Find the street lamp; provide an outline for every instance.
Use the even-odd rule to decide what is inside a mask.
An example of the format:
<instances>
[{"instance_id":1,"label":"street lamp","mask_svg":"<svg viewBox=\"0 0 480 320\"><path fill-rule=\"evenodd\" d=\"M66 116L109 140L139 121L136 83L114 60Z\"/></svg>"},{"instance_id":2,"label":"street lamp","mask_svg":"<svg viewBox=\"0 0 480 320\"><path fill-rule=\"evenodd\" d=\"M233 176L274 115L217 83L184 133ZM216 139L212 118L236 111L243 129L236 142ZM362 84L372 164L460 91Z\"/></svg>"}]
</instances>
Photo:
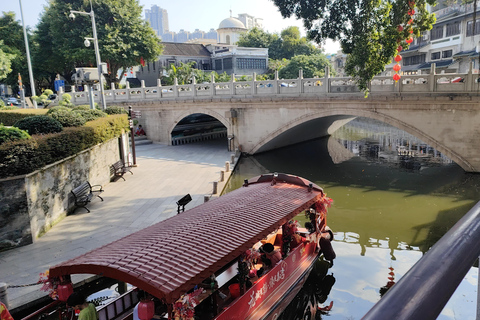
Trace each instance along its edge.
<instances>
[{"instance_id":1,"label":"street lamp","mask_svg":"<svg viewBox=\"0 0 480 320\"><path fill-rule=\"evenodd\" d=\"M100 55L96 28L95 19L93 8L91 0L90 1L91 9L89 13L85 12L70 10L70 14L69 16L73 21L75 18L75 14L87 15L91 16L93 33L93 38L86 38L84 43L87 47L91 44L89 40L93 40L96 58L97 67L99 76L100 90L102 107L102 111L106 109L106 105L104 93L104 87L103 82L102 69Z\"/></svg>"}]
</instances>

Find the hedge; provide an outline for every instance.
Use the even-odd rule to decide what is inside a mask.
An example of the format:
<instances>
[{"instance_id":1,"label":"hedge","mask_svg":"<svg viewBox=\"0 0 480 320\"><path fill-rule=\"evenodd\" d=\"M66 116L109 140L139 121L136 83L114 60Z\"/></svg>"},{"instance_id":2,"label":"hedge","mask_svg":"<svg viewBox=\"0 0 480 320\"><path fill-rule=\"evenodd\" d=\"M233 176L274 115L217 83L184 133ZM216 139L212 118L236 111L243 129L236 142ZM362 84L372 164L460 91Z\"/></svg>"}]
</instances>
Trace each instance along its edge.
<instances>
[{"instance_id":1,"label":"hedge","mask_svg":"<svg viewBox=\"0 0 480 320\"><path fill-rule=\"evenodd\" d=\"M13 126L15 122L16 122L24 118L33 116L38 115L43 115L47 113L48 109L19 109L15 110L0 110L0 124L2 124L6 126Z\"/></svg>"},{"instance_id":2,"label":"hedge","mask_svg":"<svg viewBox=\"0 0 480 320\"><path fill-rule=\"evenodd\" d=\"M128 129L128 119L126 115L112 115L105 118L101 118L88 122L82 127L70 127L59 133L43 135L33 135L31 139L6 142L0 146L0 178L30 173L47 165L76 154L99 143L104 142L119 136Z\"/></svg>"}]
</instances>

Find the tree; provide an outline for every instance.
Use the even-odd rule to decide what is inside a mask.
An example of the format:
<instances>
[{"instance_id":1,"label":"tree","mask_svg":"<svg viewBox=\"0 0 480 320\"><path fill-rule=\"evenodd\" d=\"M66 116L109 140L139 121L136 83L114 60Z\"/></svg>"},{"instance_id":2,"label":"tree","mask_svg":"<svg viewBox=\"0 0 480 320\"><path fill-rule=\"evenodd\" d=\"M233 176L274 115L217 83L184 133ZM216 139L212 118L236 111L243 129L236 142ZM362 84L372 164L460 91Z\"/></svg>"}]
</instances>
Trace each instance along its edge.
<instances>
[{"instance_id":1,"label":"tree","mask_svg":"<svg viewBox=\"0 0 480 320\"><path fill-rule=\"evenodd\" d=\"M23 28L18 21L15 20L15 14L12 12L3 12L3 16L0 19L0 39L4 40L0 45L0 50L9 57L14 57L14 59L9 59L11 72L9 72L4 81L5 83L14 87L14 91L17 92L18 84L18 74L20 73L25 79L28 74L25 45L23 33ZM29 88L29 83L24 84Z\"/></svg>"},{"instance_id":2,"label":"tree","mask_svg":"<svg viewBox=\"0 0 480 320\"><path fill-rule=\"evenodd\" d=\"M299 55L295 56L288 62L286 66L280 69L279 74L279 78L286 79L295 79L298 77L300 69L303 69L303 77L306 78L323 77L325 74L325 67L327 66L333 71L330 63L326 57L322 54L318 54L316 55Z\"/></svg>"},{"instance_id":3,"label":"tree","mask_svg":"<svg viewBox=\"0 0 480 320\"><path fill-rule=\"evenodd\" d=\"M16 55L5 53L1 48L4 40L0 40L0 80L6 78L8 74L12 71L11 66L12 61Z\"/></svg>"},{"instance_id":4,"label":"tree","mask_svg":"<svg viewBox=\"0 0 480 320\"><path fill-rule=\"evenodd\" d=\"M118 75L118 70L141 64L141 61L151 61L157 58L161 53L162 47L159 39L153 30L142 18L142 8L137 0L92 0L96 23L97 35L102 62L106 62L108 67L108 74L104 75L107 81L107 85L113 82L118 83L123 76L123 72ZM77 14L74 21L69 20L70 10L91 12L89 1L77 0L52 0L46 8L38 25L35 39L38 45L36 60L44 65L44 70L54 74L58 73L69 79L75 67L88 66L96 66L96 59L93 47L85 48L84 43L85 37L93 37L91 20L89 16Z\"/></svg>"},{"instance_id":5,"label":"tree","mask_svg":"<svg viewBox=\"0 0 480 320\"><path fill-rule=\"evenodd\" d=\"M271 34L258 28L254 28L245 34L242 35L237 43L238 46L246 47L267 48L269 49L269 58L276 60L283 59L289 59L293 56L303 54L307 55L312 54L317 54L321 52L319 49L315 48L313 44L309 43L306 37L301 37L298 27L291 26L282 31L280 36L277 34Z\"/></svg>"},{"instance_id":6,"label":"tree","mask_svg":"<svg viewBox=\"0 0 480 320\"><path fill-rule=\"evenodd\" d=\"M307 0L272 0L279 9L283 17L289 17L293 15L302 20L308 32L307 37L321 44L328 38L340 42L343 52L348 55L345 68L346 72L356 80L359 88L367 93L369 81L376 75L385 70L385 66L390 63L392 58L397 52L398 44L408 49L408 44L404 41L412 35L419 36L421 32L431 29L436 17L427 11L426 4L434 5L435 0L393 0L389 1L383 0L368 0L364 1L354 0L311 1Z\"/></svg>"}]
</instances>

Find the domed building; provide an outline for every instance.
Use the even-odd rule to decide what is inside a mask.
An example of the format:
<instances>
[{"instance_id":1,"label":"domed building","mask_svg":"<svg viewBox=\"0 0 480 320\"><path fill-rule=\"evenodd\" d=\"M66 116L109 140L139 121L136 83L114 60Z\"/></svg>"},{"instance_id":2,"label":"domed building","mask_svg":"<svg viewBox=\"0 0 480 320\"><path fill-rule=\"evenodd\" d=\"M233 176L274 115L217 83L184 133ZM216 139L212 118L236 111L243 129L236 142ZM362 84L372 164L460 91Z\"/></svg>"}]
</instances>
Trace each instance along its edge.
<instances>
[{"instance_id":1,"label":"domed building","mask_svg":"<svg viewBox=\"0 0 480 320\"><path fill-rule=\"evenodd\" d=\"M241 34L246 33L248 30L242 22L238 18L229 17L229 18L222 20L217 30L218 38L218 43L221 44L234 45L239 39Z\"/></svg>"}]
</instances>

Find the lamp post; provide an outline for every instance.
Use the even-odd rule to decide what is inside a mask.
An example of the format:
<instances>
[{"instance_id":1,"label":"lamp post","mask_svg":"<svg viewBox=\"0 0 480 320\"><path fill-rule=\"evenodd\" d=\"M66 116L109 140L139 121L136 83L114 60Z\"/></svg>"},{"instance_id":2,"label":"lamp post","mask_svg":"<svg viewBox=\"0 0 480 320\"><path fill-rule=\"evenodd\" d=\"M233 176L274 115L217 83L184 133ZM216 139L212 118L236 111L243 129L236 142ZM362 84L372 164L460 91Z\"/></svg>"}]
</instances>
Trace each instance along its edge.
<instances>
[{"instance_id":1,"label":"lamp post","mask_svg":"<svg viewBox=\"0 0 480 320\"><path fill-rule=\"evenodd\" d=\"M27 57L27 61L29 73L30 82L31 90L31 96L35 96L36 95L33 75L31 61L29 47L27 35L26 28L23 15L23 11L22 4L21 0L19 0L20 9L22 20L25 44ZM33 104L35 109L37 108L37 103L36 101L32 99L33 100ZM25 98L23 98L23 103L25 103Z\"/></svg>"},{"instance_id":2,"label":"lamp post","mask_svg":"<svg viewBox=\"0 0 480 320\"><path fill-rule=\"evenodd\" d=\"M91 44L89 40L94 40L94 46L96 58L97 67L99 76L100 91L101 97L102 110L106 110L106 105L104 93L104 87L103 82L102 69L97 35L95 19L93 8L91 0L90 1L91 9L89 13L80 11L70 10L71 14L68 16L72 19L75 19L75 13L83 15L87 15L91 16L93 33L93 38L85 38L85 42L84 42L87 47Z\"/></svg>"}]
</instances>

